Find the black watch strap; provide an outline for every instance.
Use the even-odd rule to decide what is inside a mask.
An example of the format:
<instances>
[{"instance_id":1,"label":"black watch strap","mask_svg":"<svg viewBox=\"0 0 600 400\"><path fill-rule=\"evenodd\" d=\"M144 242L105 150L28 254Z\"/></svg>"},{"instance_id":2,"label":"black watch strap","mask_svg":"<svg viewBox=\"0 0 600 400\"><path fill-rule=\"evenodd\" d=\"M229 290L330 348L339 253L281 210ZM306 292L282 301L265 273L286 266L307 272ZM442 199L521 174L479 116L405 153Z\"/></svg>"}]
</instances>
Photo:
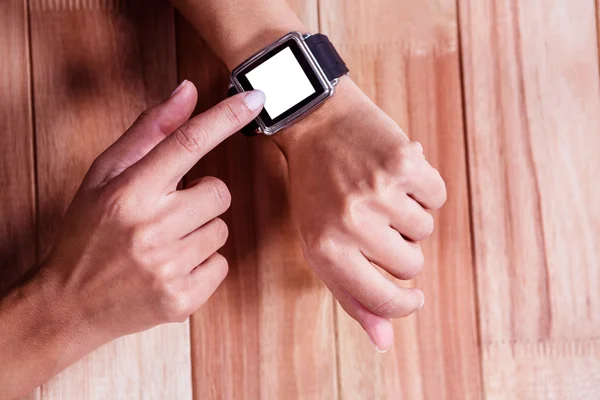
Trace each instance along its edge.
<instances>
[{"instance_id":1,"label":"black watch strap","mask_svg":"<svg viewBox=\"0 0 600 400\"><path fill-rule=\"evenodd\" d=\"M331 81L341 77L349 72L349 70L337 51L326 35L318 33L312 35L305 39L305 42L326 76ZM259 127L255 120L253 121L240 130L246 136L255 136ZM236 88L233 86L228 89L228 98L238 93Z\"/></svg>"},{"instance_id":2,"label":"black watch strap","mask_svg":"<svg viewBox=\"0 0 600 400\"><path fill-rule=\"evenodd\" d=\"M312 35L305 39L305 42L311 51L316 60L329 80L331 81L348 73L349 70L337 51L326 35L318 33Z\"/></svg>"},{"instance_id":3,"label":"black watch strap","mask_svg":"<svg viewBox=\"0 0 600 400\"><path fill-rule=\"evenodd\" d=\"M246 136L256 136L257 134L257 130L259 126L255 120L252 120L250 123L243 127L240 131ZM228 89L227 97L231 97L237 94L238 94L237 88L233 86Z\"/></svg>"}]
</instances>

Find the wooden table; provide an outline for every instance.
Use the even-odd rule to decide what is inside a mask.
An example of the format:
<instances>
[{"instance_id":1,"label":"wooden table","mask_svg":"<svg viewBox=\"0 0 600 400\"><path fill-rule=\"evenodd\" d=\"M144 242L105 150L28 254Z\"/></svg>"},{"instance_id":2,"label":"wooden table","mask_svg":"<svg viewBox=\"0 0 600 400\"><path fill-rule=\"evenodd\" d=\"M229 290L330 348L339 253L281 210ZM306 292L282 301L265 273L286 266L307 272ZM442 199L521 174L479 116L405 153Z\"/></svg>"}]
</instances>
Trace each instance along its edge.
<instances>
[{"instance_id":1,"label":"wooden table","mask_svg":"<svg viewBox=\"0 0 600 400\"><path fill-rule=\"evenodd\" d=\"M187 322L158 328L109 343L35 391L35 399L600 399L600 77L598 57L597 10L593 0L297 0L290 2L311 30L327 33L348 62L353 79L415 139L423 143L426 154L448 182L449 201L437 216L437 233L424 245L428 265L415 283L425 291L428 304L416 315L396 322L396 344L387 354L378 354L360 328L341 309L303 261L287 203L285 161L268 139L232 137L198 165L191 175L215 175L229 183L235 201L226 217L232 235L223 253L230 259L231 273L216 295ZM200 88L199 111L225 97L228 73L193 30L164 0L5 0L0 3L0 283L3 288L34 263L48 245L73 194L93 158L119 136L144 108L163 99L185 77Z\"/></svg>"}]
</instances>

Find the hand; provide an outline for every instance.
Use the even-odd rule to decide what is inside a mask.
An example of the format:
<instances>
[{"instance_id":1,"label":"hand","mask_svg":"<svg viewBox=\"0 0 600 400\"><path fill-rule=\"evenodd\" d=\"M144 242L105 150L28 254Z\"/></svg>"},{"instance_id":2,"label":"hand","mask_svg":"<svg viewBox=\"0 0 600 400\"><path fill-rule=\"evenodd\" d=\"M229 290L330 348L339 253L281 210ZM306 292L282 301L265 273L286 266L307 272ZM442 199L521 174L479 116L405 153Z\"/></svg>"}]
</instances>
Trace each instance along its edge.
<instances>
[{"instance_id":1,"label":"hand","mask_svg":"<svg viewBox=\"0 0 600 400\"><path fill-rule=\"evenodd\" d=\"M219 143L256 117L265 100L262 92L250 92L227 99L212 109L188 121L196 103L197 93L193 84L185 81L173 95L160 104L145 111L125 134L94 161L66 214L63 226L40 273L44 274L46 284L51 285L73 318L81 318L90 334L99 336L99 342L147 329L159 324L184 320L208 299L225 277L228 270L227 261L216 251L227 241L228 227L218 217L230 206L230 193L224 183L215 178L207 177L193 183L184 190L176 190L179 181L196 162Z\"/></svg>"},{"instance_id":2,"label":"hand","mask_svg":"<svg viewBox=\"0 0 600 400\"><path fill-rule=\"evenodd\" d=\"M434 225L433 218L428 211L440 208L446 200L445 184L439 174L425 159L421 145L410 141L398 126L348 79L344 77L335 96L309 117L274 138L285 153L288 161L291 187L292 209L300 230L306 260L329 288L348 314L362 325L379 350L385 351L392 345L393 333L390 318L404 317L423 306L424 294L418 289L399 287L393 279L407 280L415 277L423 266L424 259L418 242L431 235Z\"/></svg>"}]
</instances>

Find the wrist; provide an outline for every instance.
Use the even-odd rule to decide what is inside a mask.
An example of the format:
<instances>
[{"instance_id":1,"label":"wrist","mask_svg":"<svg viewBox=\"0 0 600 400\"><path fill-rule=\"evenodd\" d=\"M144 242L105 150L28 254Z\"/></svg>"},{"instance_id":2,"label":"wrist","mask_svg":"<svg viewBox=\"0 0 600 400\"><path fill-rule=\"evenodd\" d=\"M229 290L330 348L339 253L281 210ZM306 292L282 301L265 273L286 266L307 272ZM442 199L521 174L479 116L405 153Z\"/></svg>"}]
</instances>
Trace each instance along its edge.
<instances>
[{"instance_id":1,"label":"wrist","mask_svg":"<svg viewBox=\"0 0 600 400\"><path fill-rule=\"evenodd\" d=\"M270 137L285 154L297 143L301 141L305 142L310 136L317 135L329 126L333 126L335 122L344 118L357 103L366 98L364 94L347 75L341 75L334 89L333 95L326 99L319 106L297 120L291 125ZM249 39L240 50L234 52L235 56L226 59L228 66L233 69L250 57L292 31L306 32L304 26L296 24L285 24L282 26L272 25L264 27Z\"/></svg>"},{"instance_id":2,"label":"wrist","mask_svg":"<svg viewBox=\"0 0 600 400\"><path fill-rule=\"evenodd\" d=\"M65 289L65 283L57 278L53 272L57 267L46 262L35 275L18 289L17 297L23 300L24 306L28 308L28 315L36 316L32 320L31 330L47 336L43 339L50 343L54 343L61 348L61 354L67 358L83 351L83 355L103 343L102 339L95 335L90 323L81 306L83 300L74 298Z\"/></svg>"},{"instance_id":3,"label":"wrist","mask_svg":"<svg viewBox=\"0 0 600 400\"><path fill-rule=\"evenodd\" d=\"M351 79L348 75L341 77L333 95L317 108L292 125L270 137L282 151L286 155L293 151L300 144L314 143L313 138L331 130L330 127L334 125L352 111L357 99L365 95Z\"/></svg>"},{"instance_id":4,"label":"wrist","mask_svg":"<svg viewBox=\"0 0 600 400\"><path fill-rule=\"evenodd\" d=\"M0 355L11 368L0 371L0 386L8 382L12 383L5 394L0 387L0 397L24 394L29 390L41 384L101 344L90 332L86 324L74 310L76 302L62 297L57 284L42 267L36 274L9 292L0 303Z\"/></svg>"},{"instance_id":5,"label":"wrist","mask_svg":"<svg viewBox=\"0 0 600 400\"><path fill-rule=\"evenodd\" d=\"M49 303L51 310L49 323L62 326L60 336L72 343L74 352L85 351L82 355L86 354L103 344L121 336L112 332L112 327L107 327L107 323L99 311L98 304L95 303L97 296L88 296L84 294L80 285L73 284L72 276L61 273L66 265L70 265L70 261L51 257L34 277L31 282L43 293L43 301Z\"/></svg>"},{"instance_id":6,"label":"wrist","mask_svg":"<svg viewBox=\"0 0 600 400\"><path fill-rule=\"evenodd\" d=\"M275 0L249 1L230 1L226 2L216 1L181 0L171 0L174 4L211 47L215 53L227 66L231 70L253 54L284 35L292 31L307 32L306 27L285 1Z\"/></svg>"},{"instance_id":7,"label":"wrist","mask_svg":"<svg viewBox=\"0 0 600 400\"><path fill-rule=\"evenodd\" d=\"M227 52L222 58L230 72L240 64L253 55L263 49L290 32L295 31L303 33L307 32L306 27L298 21L292 21L290 22L283 22L279 24L274 24L267 26L263 26L256 29L243 36L244 40L240 40L234 45L230 45Z\"/></svg>"}]
</instances>

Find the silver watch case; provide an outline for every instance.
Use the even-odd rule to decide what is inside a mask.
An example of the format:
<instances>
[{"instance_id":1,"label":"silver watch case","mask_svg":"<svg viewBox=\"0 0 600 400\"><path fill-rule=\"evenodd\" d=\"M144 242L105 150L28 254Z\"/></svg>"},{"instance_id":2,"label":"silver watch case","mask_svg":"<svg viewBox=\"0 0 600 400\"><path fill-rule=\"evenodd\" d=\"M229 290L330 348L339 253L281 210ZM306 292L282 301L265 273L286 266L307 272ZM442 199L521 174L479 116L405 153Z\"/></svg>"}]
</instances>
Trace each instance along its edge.
<instances>
[{"instance_id":1,"label":"silver watch case","mask_svg":"<svg viewBox=\"0 0 600 400\"><path fill-rule=\"evenodd\" d=\"M312 110L324 102L326 99L334 94L336 84L338 83L339 79L329 81L328 79L305 42L304 39L311 35L303 35L298 32L290 32L278 40L246 60L232 71L230 79L231 85L236 87L239 93L244 91L237 78L239 73L267 53L284 42L292 39L297 42L302 53L306 58L313 71L317 77L323 88L324 92L312 101L289 116L269 127L265 126L264 122L260 116L255 119L259 127L259 132L268 135L272 135L295 122L307 114Z\"/></svg>"}]
</instances>

